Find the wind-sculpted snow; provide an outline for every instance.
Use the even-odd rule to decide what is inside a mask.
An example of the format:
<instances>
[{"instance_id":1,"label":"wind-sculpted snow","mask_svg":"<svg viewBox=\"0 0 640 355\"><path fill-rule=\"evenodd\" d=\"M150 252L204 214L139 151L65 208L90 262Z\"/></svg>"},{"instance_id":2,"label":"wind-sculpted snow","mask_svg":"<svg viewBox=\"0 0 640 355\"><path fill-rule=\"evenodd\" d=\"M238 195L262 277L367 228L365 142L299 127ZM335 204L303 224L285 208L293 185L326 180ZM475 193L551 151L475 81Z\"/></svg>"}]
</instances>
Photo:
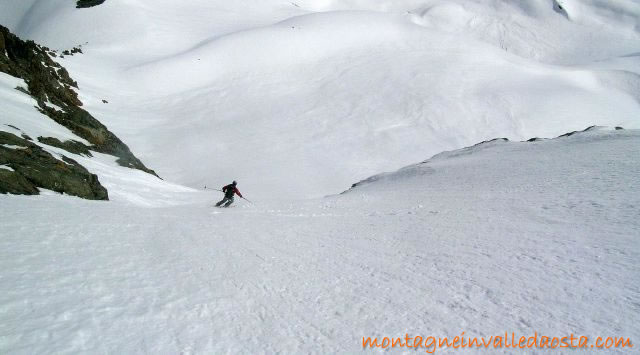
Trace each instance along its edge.
<instances>
[{"instance_id":1,"label":"wind-sculpted snow","mask_svg":"<svg viewBox=\"0 0 640 355\"><path fill-rule=\"evenodd\" d=\"M554 139L544 139L593 126L640 128L640 11L636 0L187 0L109 0L98 6L80 10L72 0L0 0L0 25L60 52L82 45L83 54L58 59L78 84L83 106L166 180L118 165L114 156L91 151L92 157L69 153L73 160L95 173L110 195L107 204L44 192L39 197L0 196L0 353L361 353L363 337L492 336L506 333L629 337L635 345L640 337L640 311L638 304L640 245L640 131L594 129ZM23 81L0 74L0 128L20 137L52 137L63 143L77 138L71 131L38 113ZM221 193L195 190L205 185L218 188L234 179L253 204L239 198L230 209L213 208ZM65 153L57 142L45 150L54 157ZM9 165L0 164L3 175L15 172ZM370 175L344 194L334 195ZM510 138L478 144L497 137Z\"/></svg>"},{"instance_id":2,"label":"wind-sculpted snow","mask_svg":"<svg viewBox=\"0 0 640 355\"><path fill-rule=\"evenodd\" d=\"M139 158L168 180L198 188L237 178L252 195L300 198L337 193L352 182L382 171L394 170L444 150L455 149L498 136L520 141L534 136L551 137L591 125L640 127L639 60L638 5L633 1L498 1L494 0L410 1L209 1L109 1L95 8L78 10L70 0L25 1L24 5L0 1L0 22L5 21L21 35L34 38L55 49L70 48L83 43L83 55L61 60L81 86L80 95L87 108L127 143Z\"/></svg>"},{"instance_id":3,"label":"wind-sculpted snow","mask_svg":"<svg viewBox=\"0 0 640 355\"><path fill-rule=\"evenodd\" d=\"M562 336L576 335L629 337L634 345L640 336L640 313L637 305L640 219L640 131L591 131L562 138L526 143L496 141L465 150L452 151L334 197L299 202L270 200L239 201L230 210L211 207L220 196L213 192L188 191L130 169L101 167L112 174L103 181L113 202L101 204L59 195L23 198L0 195L0 315L0 353L82 352L87 353L361 353L362 337L447 336L498 336L504 334ZM476 351L511 354L514 349L475 349ZM626 353L634 349L612 349L604 351ZM89 169L103 173L97 165L86 165Z\"/></svg>"},{"instance_id":4,"label":"wind-sculpted snow","mask_svg":"<svg viewBox=\"0 0 640 355\"><path fill-rule=\"evenodd\" d=\"M353 185L351 189L342 193L347 195L369 190L378 191L387 187L403 186L410 191L416 185L411 182L417 182L419 190L427 180L430 189L438 190L432 183L449 184L452 174L461 185L476 186L482 183L497 189L501 184L496 181L503 179L521 179L527 174L532 180L523 184L531 188L541 183L546 187L537 189L546 194L553 193L555 189L566 189L561 183L554 184L550 181L541 181L536 177L542 170L561 179L570 177L571 173L593 175L594 180L598 180L608 186L586 186L583 193L592 194L598 191L607 191L616 185L610 185L605 176L619 173L614 171L606 172L606 167L602 167L603 178L597 178L599 161L611 159L626 166L632 165L637 158L633 156L640 145L634 141L640 133L638 130L628 130L593 126L584 130L571 132L552 139L543 139L535 138L525 142L511 142L504 138L495 139L464 148L440 153L418 164L410 165L393 172L382 173L372 176ZM517 156L531 154L526 165L518 166L514 163ZM572 171L572 167L585 168L584 172ZM606 145L621 146L619 152ZM576 154L577 147L583 147L586 151ZM497 176L477 175L482 171ZM578 159L595 160L591 164ZM618 192L623 195L629 191L623 189ZM633 180L636 169L628 178ZM602 149L604 144L608 149Z\"/></svg>"}]
</instances>

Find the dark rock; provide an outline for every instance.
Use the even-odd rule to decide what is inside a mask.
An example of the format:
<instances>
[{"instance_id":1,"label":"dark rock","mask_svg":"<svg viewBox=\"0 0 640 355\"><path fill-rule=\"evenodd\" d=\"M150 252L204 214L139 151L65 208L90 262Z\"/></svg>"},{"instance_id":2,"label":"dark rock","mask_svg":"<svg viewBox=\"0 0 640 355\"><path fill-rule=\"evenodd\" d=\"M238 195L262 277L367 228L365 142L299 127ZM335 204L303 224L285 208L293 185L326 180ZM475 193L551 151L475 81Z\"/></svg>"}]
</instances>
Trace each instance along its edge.
<instances>
[{"instance_id":1,"label":"dark rock","mask_svg":"<svg viewBox=\"0 0 640 355\"><path fill-rule=\"evenodd\" d=\"M493 142L501 141L505 142L509 142L509 139L505 138L494 138L496 139L486 140L488 141L483 141L474 145L474 147L477 146Z\"/></svg>"},{"instance_id":2,"label":"dark rock","mask_svg":"<svg viewBox=\"0 0 640 355\"><path fill-rule=\"evenodd\" d=\"M99 5L105 2L105 0L78 0L76 8L87 8Z\"/></svg>"},{"instance_id":3,"label":"dark rock","mask_svg":"<svg viewBox=\"0 0 640 355\"><path fill-rule=\"evenodd\" d=\"M21 175L13 171L7 170L0 168L0 193L2 194L31 195L36 195L40 193L37 187Z\"/></svg>"},{"instance_id":4,"label":"dark rock","mask_svg":"<svg viewBox=\"0 0 640 355\"><path fill-rule=\"evenodd\" d=\"M69 50L65 50L61 53L64 55L71 55L70 51Z\"/></svg>"},{"instance_id":5,"label":"dark rock","mask_svg":"<svg viewBox=\"0 0 640 355\"><path fill-rule=\"evenodd\" d=\"M103 98L102 103L106 104L110 103L106 100L104 99Z\"/></svg>"},{"instance_id":6,"label":"dark rock","mask_svg":"<svg viewBox=\"0 0 640 355\"><path fill-rule=\"evenodd\" d=\"M558 0L553 0L553 10L557 13L563 16L568 19L569 19L569 15L565 8L562 6Z\"/></svg>"},{"instance_id":7,"label":"dark rock","mask_svg":"<svg viewBox=\"0 0 640 355\"><path fill-rule=\"evenodd\" d=\"M566 133L557 137L558 138L565 137L569 137L573 135L581 132L585 132L593 130L597 128L599 126L593 125L592 125L581 131L574 131Z\"/></svg>"},{"instance_id":8,"label":"dark rock","mask_svg":"<svg viewBox=\"0 0 640 355\"><path fill-rule=\"evenodd\" d=\"M10 124L5 124L6 126L11 128L21 133L22 138L27 140L32 141L32 138L23 132L22 131L22 130L15 126Z\"/></svg>"},{"instance_id":9,"label":"dark rock","mask_svg":"<svg viewBox=\"0 0 640 355\"><path fill-rule=\"evenodd\" d=\"M67 106L68 112L62 112L46 106L43 106L41 111L58 123L68 128L75 134L87 140L93 145L91 149L98 152L112 155L118 157L117 161L119 165L144 171L157 176L155 172L147 168L132 154L127 146L116 136L86 111L78 107Z\"/></svg>"},{"instance_id":10,"label":"dark rock","mask_svg":"<svg viewBox=\"0 0 640 355\"><path fill-rule=\"evenodd\" d=\"M624 128L619 126L617 126L616 125L615 130L624 130Z\"/></svg>"},{"instance_id":11,"label":"dark rock","mask_svg":"<svg viewBox=\"0 0 640 355\"><path fill-rule=\"evenodd\" d=\"M63 78L64 84L77 88L78 88L77 82L71 79L68 72L65 68L61 67L55 72L62 78ZM82 104L83 103L78 100L77 101L77 96L76 94L73 98L77 106L81 106Z\"/></svg>"},{"instance_id":12,"label":"dark rock","mask_svg":"<svg viewBox=\"0 0 640 355\"><path fill-rule=\"evenodd\" d=\"M5 39L5 52L0 52L0 71L25 80L29 94L37 100L45 102L48 98L53 103L62 107L66 104L78 106L82 105L75 92L68 87L77 87L77 83L70 78L66 70L55 70L62 67L50 58L47 52L32 41L23 41L11 33L5 28L0 25L0 31Z\"/></svg>"},{"instance_id":13,"label":"dark rock","mask_svg":"<svg viewBox=\"0 0 640 355\"><path fill-rule=\"evenodd\" d=\"M580 131L571 131L573 132L569 132L559 136L556 138L568 137L573 135L579 132Z\"/></svg>"},{"instance_id":14,"label":"dark rock","mask_svg":"<svg viewBox=\"0 0 640 355\"><path fill-rule=\"evenodd\" d=\"M20 86L18 86L14 89L16 90L24 93L28 95L30 95L29 90L25 88Z\"/></svg>"},{"instance_id":15,"label":"dark rock","mask_svg":"<svg viewBox=\"0 0 640 355\"><path fill-rule=\"evenodd\" d=\"M38 107L41 112L92 144L92 150L116 156L119 164L123 166L141 170L157 176L154 171L145 167L141 161L137 159L125 144L89 113L81 108L82 104L73 88L78 88L77 82L71 79L67 70L53 60L43 48L31 41L23 41L11 33L7 28L0 26L0 34L4 39L6 52L0 52L0 70L10 75L24 79L29 88L15 88L32 96L38 103ZM63 109L63 111L56 110L46 105L47 101Z\"/></svg>"},{"instance_id":16,"label":"dark rock","mask_svg":"<svg viewBox=\"0 0 640 355\"><path fill-rule=\"evenodd\" d=\"M80 142L73 140L68 140L63 142L56 138L52 137L38 137L39 142L47 145L63 149L69 152L90 157L93 157L89 150L89 147Z\"/></svg>"},{"instance_id":17,"label":"dark rock","mask_svg":"<svg viewBox=\"0 0 640 355\"><path fill-rule=\"evenodd\" d=\"M533 142L540 141L543 139L536 137L532 138L530 138L530 139L526 141L528 142Z\"/></svg>"},{"instance_id":18,"label":"dark rock","mask_svg":"<svg viewBox=\"0 0 640 355\"><path fill-rule=\"evenodd\" d=\"M0 131L0 165L8 166L15 171L4 170L0 175L0 193L25 194L38 194L37 186L58 192L93 200L108 200L107 190L101 185L96 175L90 173L76 161L63 156L62 161L57 159L37 145L7 132ZM17 146L16 149L7 146Z\"/></svg>"}]
</instances>

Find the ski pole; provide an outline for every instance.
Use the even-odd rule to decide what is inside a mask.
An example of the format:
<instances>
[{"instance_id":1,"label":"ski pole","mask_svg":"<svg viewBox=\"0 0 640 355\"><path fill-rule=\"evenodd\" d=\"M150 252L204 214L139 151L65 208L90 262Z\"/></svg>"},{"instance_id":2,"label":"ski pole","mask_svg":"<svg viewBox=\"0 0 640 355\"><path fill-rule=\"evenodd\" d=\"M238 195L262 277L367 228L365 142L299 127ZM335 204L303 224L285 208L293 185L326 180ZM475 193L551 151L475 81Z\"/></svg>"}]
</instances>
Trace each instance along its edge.
<instances>
[{"instance_id":1,"label":"ski pole","mask_svg":"<svg viewBox=\"0 0 640 355\"><path fill-rule=\"evenodd\" d=\"M243 197L242 198L252 204L255 204L253 202Z\"/></svg>"},{"instance_id":2,"label":"ski pole","mask_svg":"<svg viewBox=\"0 0 640 355\"><path fill-rule=\"evenodd\" d=\"M207 189L209 190L213 190L221 192L225 192L224 191L217 189L210 189L210 188L208 189L206 185L205 187L204 185L204 189L207 190Z\"/></svg>"}]
</instances>

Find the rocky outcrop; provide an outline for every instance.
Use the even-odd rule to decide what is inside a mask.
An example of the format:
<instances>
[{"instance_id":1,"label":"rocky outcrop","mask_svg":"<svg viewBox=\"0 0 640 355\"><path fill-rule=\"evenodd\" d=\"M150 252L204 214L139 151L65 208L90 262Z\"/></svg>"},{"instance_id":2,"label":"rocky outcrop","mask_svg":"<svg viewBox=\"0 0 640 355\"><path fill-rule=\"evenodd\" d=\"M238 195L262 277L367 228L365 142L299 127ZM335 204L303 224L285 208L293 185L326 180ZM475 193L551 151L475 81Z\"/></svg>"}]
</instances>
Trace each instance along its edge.
<instances>
[{"instance_id":1,"label":"rocky outcrop","mask_svg":"<svg viewBox=\"0 0 640 355\"><path fill-rule=\"evenodd\" d=\"M63 142L56 138L50 137L38 137L39 142L50 146L60 148L72 153L89 157L92 157L89 147L80 142L73 140L67 140Z\"/></svg>"},{"instance_id":2,"label":"rocky outcrop","mask_svg":"<svg viewBox=\"0 0 640 355\"><path fill-rule=\"evenodd\" d=\"M2 32L0 32L0 52L4 52L5 50L5 45L4 36Z\"/></svg>"},{"instance_id":3,"label":"rocky outcrop","mask_svg":"<svg viewBox=\"0 0 640 355\"><path fill-rule=\"evenodd\" d=\"M554 11L559 14L563 16L568 19L570 18L570 17L566 9L562 6L561 2L557 0L553 0L552 2L553 8Z\"/></svg>"},{"instance_id":4,"label":"rocky outcrop","mask_svg":"<svg viewBox=\"0 0 640 355\"><path fill-rule=\"evenodd\" d=\"M0 131L0 193L35 195L39 194L38 187L91 200L108 200L108 192L100 183L97 176L89 172L77 162L65 156L58 159L37 145L8 132Z\"/></svg>"},{"instance_id":5,"label":"rocky outcrop","mask_svg":"<svg viewBox=\"0 0 640 355\"><path fill-rule=\"evenodd\" d=\"M500 142L509 142L509 139L505 138L494 138L494 139L483 141L474 145L473 147L475 147L489 143Z\"/></svg>"},{"instance_id":6,"label":"rocky outcrop","mask_svg":"<svg viewBox=\"0 0 640 355\"><path fill-rule=\"evenodd\" d=\"M578 133L590 131L598 128L599 127L594 125L589 127L581 131L574 131L563 134L557 137L557 138L568 137L572 136Z\"/></svg>"},{"instance_id":7,"label":"rocky outcrop","mask_svg":"<svg viewBox=\"0 0 640 355\"><path fill-rule=\"evenodd\" d=\"M105 2L105 0L78 0L77 3L76 8L87 8L99 5Z\"/></svg>"},{"instance_id":8,"label":"rocky outcrop","mask_svg":"<svg viewBox=\"0 0 640 355\"><path fill-rule=\"evenodd\" d=\"M144 171L157 176L155 172L144 165L117 136L85 110L80 107L82 103L74 89L79 86L69 75L66 69L56 62L52 60L48 53L48 48L42 47L31 41L23 41L11 33L7 28L0 26L0 71L25 80L28 86L26 92L37 101L39 111L69 129L75 134L91 143L89 149L118 157L117 162L123 166ZM56 109L54 105L63 110Z\"/></svg>"}]
</instances>

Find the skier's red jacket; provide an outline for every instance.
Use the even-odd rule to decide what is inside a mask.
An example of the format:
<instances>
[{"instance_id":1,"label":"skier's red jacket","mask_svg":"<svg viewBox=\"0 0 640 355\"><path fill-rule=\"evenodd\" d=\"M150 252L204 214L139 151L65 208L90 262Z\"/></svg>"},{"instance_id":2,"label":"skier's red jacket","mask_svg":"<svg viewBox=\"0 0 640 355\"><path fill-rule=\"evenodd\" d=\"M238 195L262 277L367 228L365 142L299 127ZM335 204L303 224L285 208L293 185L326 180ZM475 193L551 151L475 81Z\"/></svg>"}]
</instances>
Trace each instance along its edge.
<instances>
[{"instance_id":1,"label":"skier's red jacket","mask_svg":"<svg viewBox=\"0 0 640 355\"><path fill-rule=\"evenodd\" d=\"M230 184L223 187L222 190L225 194L225 197L231 197L235 194L234 193L238 195L239 197L243 198L242 194L240 192L233 184Z\"/></svg>"}]
</instances>

